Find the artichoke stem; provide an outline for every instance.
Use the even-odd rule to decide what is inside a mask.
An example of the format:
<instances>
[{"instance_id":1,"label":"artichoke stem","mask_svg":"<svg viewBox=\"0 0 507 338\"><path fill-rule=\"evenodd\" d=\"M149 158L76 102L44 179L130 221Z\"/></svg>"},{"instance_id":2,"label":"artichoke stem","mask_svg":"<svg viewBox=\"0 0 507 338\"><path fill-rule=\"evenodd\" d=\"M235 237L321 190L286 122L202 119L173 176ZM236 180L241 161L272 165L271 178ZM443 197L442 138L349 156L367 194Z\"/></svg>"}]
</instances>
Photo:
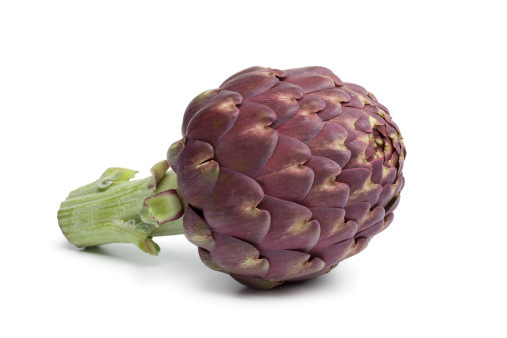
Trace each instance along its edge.
<instances>
[{"instance_id":1,"label":"artichoke stem","mask_svg":"<svg viewBox=\"0 0 507 338\"><path fill-rule=\"evenodd\" d=\"M151 237L158 236L183 234L182 218L186 202L179 192L175 173L170 170L167 161L161 161L151 168L152 176L140 180L130 181L137 171L121 168L108 168L98 180L72 191L64 202L62 202L58 214L58 222L63 233L69 242L79 247L88 247L111 243L132 243L143 251L156 256L160 249Z\"/></svg>"}]
</instances>

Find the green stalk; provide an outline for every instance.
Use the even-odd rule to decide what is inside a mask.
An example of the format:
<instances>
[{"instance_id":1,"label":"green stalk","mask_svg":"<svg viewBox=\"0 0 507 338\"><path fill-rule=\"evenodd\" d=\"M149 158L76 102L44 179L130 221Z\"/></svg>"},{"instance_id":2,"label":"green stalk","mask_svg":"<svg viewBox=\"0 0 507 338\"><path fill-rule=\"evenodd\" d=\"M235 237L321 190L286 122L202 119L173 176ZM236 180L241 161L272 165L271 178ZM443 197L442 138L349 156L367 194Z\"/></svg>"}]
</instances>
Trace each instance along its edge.
<instances>
[{"instance_id":1,"label":"green stalk","mask_svg":"<svg viewBox=\"0 0 507 338\"><path fill-rule=\"evenodd\" d=\"M167 161L161 161L151 168L152 176L141 180L130 181L137 171L121 168L110 168L96 181L72 191L67 198L61 205L58 214L58 222L63 233L71 243L79 247L88 247L111 243L131 243L137 246L142 250L156 256L160 249L151 237L183 234L182 215L186 203L179 192L175 173L169 170Z\"/></svg>"}]
</instances>

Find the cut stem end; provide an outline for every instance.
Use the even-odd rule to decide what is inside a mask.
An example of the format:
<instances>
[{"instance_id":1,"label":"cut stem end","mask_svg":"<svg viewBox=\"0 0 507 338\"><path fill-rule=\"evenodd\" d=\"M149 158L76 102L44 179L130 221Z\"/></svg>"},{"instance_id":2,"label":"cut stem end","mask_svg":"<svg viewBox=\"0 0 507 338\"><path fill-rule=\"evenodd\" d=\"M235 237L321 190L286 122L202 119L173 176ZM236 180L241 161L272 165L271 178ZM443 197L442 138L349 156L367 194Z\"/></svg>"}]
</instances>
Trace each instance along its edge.
<instances>
[{"instance_id":1,"label":"cut stem end","mask_svg":"<svg viewBox=\"0 0 507 338\"><path fill-rule=\"evenodd\" d=\"M111 243L130 243L135 245L143 251L156 256L160 250L159 246L153 241L152 236L174 235L183 233L182 219L185 202L178 190L175 173L169 170L167 161L161 161L151 168L152 176L141 180L131 181L137 171L121 168L108 168L98 180L75 190L70 193L66 200L62 203L58 212L58 220L61 230L69 242L79 247L88 247Z\"/></svg>"}]
</instances>

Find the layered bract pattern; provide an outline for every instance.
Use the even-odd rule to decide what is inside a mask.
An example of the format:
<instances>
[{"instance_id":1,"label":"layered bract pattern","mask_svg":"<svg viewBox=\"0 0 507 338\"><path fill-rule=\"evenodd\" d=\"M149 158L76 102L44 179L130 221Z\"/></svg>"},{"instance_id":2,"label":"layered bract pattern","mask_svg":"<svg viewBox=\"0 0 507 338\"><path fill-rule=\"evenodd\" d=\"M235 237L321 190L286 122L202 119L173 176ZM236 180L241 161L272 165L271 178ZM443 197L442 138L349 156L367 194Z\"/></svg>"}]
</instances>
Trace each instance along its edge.
<instances>
[{"instance_id":1,"label":"layered bract pattern","mask_svg":"<svg viewBox=\"0 0 507 338\"><path fill-rule=\"evenodd\" d=\"M404 184L402 169L406 151L397 125L392 121L388 111L373 95L360 86L343 82L327 68L317 67L282 70L252 67L230 77L216 90L204 92L192 101L185 112L182 129L183 139L170 147L168 154L169 163L177 174L180 191L189 204L184 217L185 236L199 248L200 257L207 266L229 274L241 283L258 288L271 288L284 282L308 279L330 271L341 261L364 250L371 238L390 224Z\"/></svg>"}]
</instances>

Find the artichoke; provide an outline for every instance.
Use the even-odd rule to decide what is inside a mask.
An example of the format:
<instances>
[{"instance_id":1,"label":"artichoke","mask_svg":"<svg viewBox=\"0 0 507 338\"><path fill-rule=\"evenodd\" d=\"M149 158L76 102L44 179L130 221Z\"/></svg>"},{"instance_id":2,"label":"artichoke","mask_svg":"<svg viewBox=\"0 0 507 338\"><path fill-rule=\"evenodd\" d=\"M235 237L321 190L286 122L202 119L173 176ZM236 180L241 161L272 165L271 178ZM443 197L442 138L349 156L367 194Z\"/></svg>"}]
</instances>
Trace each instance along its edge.
<instances>
[{"instance_id":1,"label":"artichoke","mask_svg":"<svg viewBox=\"0 0 507 338\"><path fill-rule=\"evenodd\" d=\"M374 95L358 85L343 82L327 68L309 67L285 70L251 67L231 76L217 89L204 92L191 101L183 116L182 130L183 138L170 146L166 160L152 167L152 176L143 180L130 181L135 171L119 168L109 168L97 181L73 191L62 205L58 215L60 227L70 242L81 247L117 242L133 243L146 252L156 255L160 249L152 237L184 233L189 241L197 246L201 260L212 269L226 273L242 284L259 289L269 289L284 283L309 279L329 272L341 261L362 251L373 236L385 229L392 222L404 183L402 172L406 151L399 129L390 117L388 109L377 101Z\"/></svg>"}]
</instances>

